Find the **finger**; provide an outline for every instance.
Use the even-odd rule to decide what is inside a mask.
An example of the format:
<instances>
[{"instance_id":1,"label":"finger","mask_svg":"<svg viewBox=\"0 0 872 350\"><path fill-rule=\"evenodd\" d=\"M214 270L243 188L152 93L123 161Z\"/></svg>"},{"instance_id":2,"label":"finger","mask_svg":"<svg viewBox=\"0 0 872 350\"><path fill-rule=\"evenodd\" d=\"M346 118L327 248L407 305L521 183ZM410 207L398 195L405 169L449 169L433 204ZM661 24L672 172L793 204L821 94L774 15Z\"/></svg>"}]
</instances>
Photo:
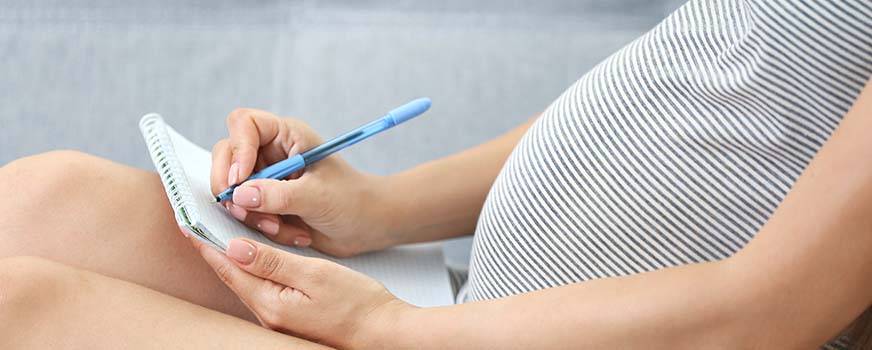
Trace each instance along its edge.
<instances>
[{"instance_id":1,"label":"finger","mask_svg":"<svg viewBox=\"0 0 872 350\"><path fill-rule=\"evenodd\" d=\"M235 218L250 227L256 229L265 235L269 239L277 243L288 246L307 247L312 243L312 238L304 222L295 216L293 220L287 222L278 215L254 212L250 212L244 208L229 201L227 204L230 214Z\"/></svg>"},{"instance_id":2,"label":"finger","mask_svg":"<svg viewBox=\"0 0 872 350\"><path fill-rule=\"evenodd\" d=\"M311 237L308 231L304 227L284 222L278 215L255 212L249 212L244 221L246 225L255 229L263 233L265 237L277 243L288 246L298 246L303 247L311 243Z\"/></svg>"},{"instance_id":3,"label":"finger","mask_svg":"<svg viewBox=\"0 0 872 350\"><path fill-rule=\"evenodd\" d=\"M224 203L227 208L233 217L239 221L244 222L246 219L249 213L246 209L240 206L235 204L231 201L229 201Z\"/></svg>"},{"instance_id":4,"label":"finger","mask_svg":"<svg viewBox=\"0 0 872 350\"><path fill-rule=\"evenodd\" d=\"M195 243L200 253L209 266L213 269L221 280L241 296L246 295L251 295L255 285L261 282L263 279L247 273L240 268L228 257L209 245L201 243Z\"/></svg>"},{"instance_id":5,"label":"finger","mask_svg":"<svg viewBox=\"0 0 872 350\"><path fill-rule=\"evenodd\" d=\"M335 257L349 257L358 254L360 251L349 251L341 249L343 246L342 242L338 242L334 239L328 236L318 232L313 232L311 235L311 240L307 246L311 248Z\"/></svg>"},{"instance_id":6,"label":"finger","mask_svg":"<svg viewBox=\"0 0 872 350\"><path fill-rule=\"evenodd\" d=\"M292 141L287 146L286 152L288 157L302 153L323 143L323 141L317 133L306 123L296 118L283 118L282 120L288 127L289 139Z\"/></svg>"},{"instance_id":7,"label":"finger","mask_svg":"<svg viewBox=\"0 0 872 350\"><path fill-rule=\"evenodd\" d=\"M233 203L251 211L284 215L297 215L305 217L322 208L323 196L323 191L318 191L318 186L304 177L294 180L284 180L262 179L247 181L235 189L233 196Z\"/></svg>"},{"instance_id":8,"label":"finger","mask_svg":"<svg viewBox=\"0 0 872 350\"><path fill-rule=\"evenodd\" d=\"M318 232L306 223L301 217L294 215L284 215L280 217L284 224L296 227L303 231L304 233L292 238L290 237L283 241L290 241L294 246L301 247L307 247L311 245L314 239L313 238Z\"/></svg>"},{"instance_id":9,"label":"finger","mask_svg":"<svg viewBox=\"0 0 872 350\"><path fill-rule=\"evenodd\" d=\"M262 167L270 165L306 151L315 147L324 142L320 138L311 127L301 120L294 118L281 118L280 142L272 142L267 145L261 145L258 156L258 160L263 162ZM301 171L290 175L288 178L298 178Z\"/></svg>"},{"instance_id":10,"label":"finger","mask_svg":"<svg viewBox=\"0 0 872 350\"><path fill-rule=\"evenodd\" d=\"M304 257L280 250L264 244L245 239L238 238L231 241L228 246L227 255L233 259L241 269L255 276L299 289L305 293L314 283L330 274L326 270L330 268L330 262L320 259Z\"/></svg>"},{"instance_id":11,"label":"finger","mask_svg":"<svg viewBox=\"0 0 872 350\"><path fill-rule=\"evenodd\" d=\"M279 304L279 297L286 286L253 275L241 269L234 260L210 246L201 242L196 246L203 258L214 271L220 280L232 290L240 299L257 317L261 324L267 325L267 315L271 315L275 310L271 310Z\"/></svg>"},{"instance_id":12,"label":"finger","mask_svg":"<svg viewBox=\"0 0 872 350\"><path fill-rule=\"evenodd\" d=\"M254 170L258 155L258 151L260 147L274 142L281 143L279 139L281 127L279 118L267 112L254 109L236 109L228 115L227 121L230 137L230 143L232 154L229 177L231 181L230 185L236 184L250 176Z\"/></svg>"},{"instance_id":13,"label":"finger","mask_svg":"<svg viewBox=\"0 0 872 350\"><path fill-rule=\"evenodd\" d=\"M212 193L216 195L223 191L229 187L229 171L232 154L230 144L228 139L219 140L213 147L212 152L212 162L210 179Z\"/></svg>"}]
</instances>

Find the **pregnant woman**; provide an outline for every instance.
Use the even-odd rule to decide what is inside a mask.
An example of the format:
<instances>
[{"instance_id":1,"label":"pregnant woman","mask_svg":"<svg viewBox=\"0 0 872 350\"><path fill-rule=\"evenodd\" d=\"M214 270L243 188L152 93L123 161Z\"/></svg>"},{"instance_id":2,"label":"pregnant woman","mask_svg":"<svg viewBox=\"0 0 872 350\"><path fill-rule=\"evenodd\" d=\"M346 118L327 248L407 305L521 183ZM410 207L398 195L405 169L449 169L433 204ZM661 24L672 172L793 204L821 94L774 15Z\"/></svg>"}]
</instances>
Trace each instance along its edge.
<instances>
[{"instance_id":1,"label":"pregnant woman","mask_svg":"<svg viewBox=\"0 0 872 350\"><path fill-rule=\"evenodd\" d=\"M385 178L358 172L335 154L287 181L263 180L244 182L226 207L232 215L281 244L311 247L341 257L408 243L475 234L470 273L454 306L418 309L396 299L374 280L328 261L296 256L247 240L233 240L225 254L180 235L157 175L67 150L17 160L0 169L0 335L1 348L89 347L104 348L319 348L556 348L625 349L870 348L872 288L872 56L872 3L865 0L809 1L722 0L689 2L645 35L627 45L579 79L538 116L493 141ZM301 121L242 108L228 115L229 137L213 147L212 186L216 193L264 166L317 145L322 140Z\"/></svg>"}]
</instances>

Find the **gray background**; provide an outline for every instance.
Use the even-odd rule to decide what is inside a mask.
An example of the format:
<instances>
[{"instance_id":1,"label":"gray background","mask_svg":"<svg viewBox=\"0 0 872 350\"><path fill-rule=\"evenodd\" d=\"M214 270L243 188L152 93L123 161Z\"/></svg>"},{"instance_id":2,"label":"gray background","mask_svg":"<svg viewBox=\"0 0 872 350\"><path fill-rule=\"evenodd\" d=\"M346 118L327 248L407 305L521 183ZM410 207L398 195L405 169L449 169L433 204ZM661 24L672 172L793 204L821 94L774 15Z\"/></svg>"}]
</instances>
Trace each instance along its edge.
<instances>
[{"instance_id":1,"label":"gray background","mask_svg":"<svg viewBox=\"0 0 872 350\"><path fill-rule=\"evenodd\" d=\"M680 4L680 0L372 1L0 1L0 164L28 155L55 149L77 149L141 168L152 169L137 128L138 118L148 112L158 112L178 130L206 148L227 134L223 120L230 110L244 105L302 118L327 138L373 118L395 106L420 95L433 98L432 110L417 120L344 151L344 156L359 169L380 174L392 173L488 140L540 112L569 85L599 61L651 27Z\"/></svg>"}]
</instances>

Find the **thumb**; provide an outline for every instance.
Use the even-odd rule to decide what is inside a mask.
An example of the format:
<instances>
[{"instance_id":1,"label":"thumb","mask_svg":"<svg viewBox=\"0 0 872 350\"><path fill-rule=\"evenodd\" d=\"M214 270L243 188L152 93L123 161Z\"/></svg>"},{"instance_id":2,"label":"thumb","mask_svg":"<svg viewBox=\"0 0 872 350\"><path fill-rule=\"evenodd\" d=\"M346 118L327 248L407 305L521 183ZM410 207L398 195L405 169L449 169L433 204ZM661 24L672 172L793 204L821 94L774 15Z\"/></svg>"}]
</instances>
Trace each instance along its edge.
<instances>
[{"instance_id":1,"label":"thumb","mask_svg":"<svg viewBox=\"0 0 872 350\"><path fill-rule=\"evenodd\" d=\"M288 180L260 179L247 181L234 190L233 203L246 209L259 212L283 215L291 215L306 216L318 207L317 198L313 195L314 189L310 186L306 186L306 181L302 179Z\"/></svg>"},{"instance_id":2,"label":"thumb","mask_svg":"<svg viewBox=\"0 0 872 350\"><path fill-rule=\"evenodd\" d=\"M308 269L307 262L312 259L293 254L250 240L237 238L230 241L225 254L236 262L239 267L255 276L276 282L285 286L299 288L303 281L303 273Z\"/></svg>"}]
</instances>

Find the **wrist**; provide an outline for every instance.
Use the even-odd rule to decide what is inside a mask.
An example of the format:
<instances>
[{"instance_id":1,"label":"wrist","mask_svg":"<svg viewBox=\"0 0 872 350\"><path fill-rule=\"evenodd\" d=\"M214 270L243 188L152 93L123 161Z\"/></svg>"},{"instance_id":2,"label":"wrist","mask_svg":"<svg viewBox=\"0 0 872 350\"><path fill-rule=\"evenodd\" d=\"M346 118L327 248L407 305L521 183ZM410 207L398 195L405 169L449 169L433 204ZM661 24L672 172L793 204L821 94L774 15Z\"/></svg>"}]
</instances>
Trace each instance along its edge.
<instances>
[{"instance_id":1,"label":"wrist","mask_svg":"<svg viewBox=\"0 0 872 350\"><path fill-rule=\"evenodd\" d=\"M371 214L375 221L379 223L380 236L384 239L386 246L385 248L402 244L409 243L408 239L410 227L404 222L408 215L409 205L406 201L410 195L404 191L400 185L402 180L398 175L389 175L387 176L370 176L370 187L373 191L372 203L379 203L376 205L370 205L374 212Z\"/></svg>"},{"instance_id":2,"label":"wrist","mask_svg":"<svg viewBox=\"0 0 872 350\"><path fill-rule=\"evenodd\" d=\"M402 213L402 204L397 202L401 199L395 192L394 180L392 176L383 176L361 173L360 183L364 184L361 188L363 193L357 206L362 212L364 216L363 221L368 223L368 229L372 234L368 235L367 251L384 249L403 244L404 229L400 224Z\"/></svg>"},{"instance_id":3,"label":"wrist","mask_svg":"<svg viewBox=\"0 0 872 350\"><path fill-rule=\"evenodd\" d=\"M379 307L365 317L348 347L349 348L377 349L382 348L414 348L416 336L412 330L420 325L420 314L425 310L397 299L393 299Z\"/></svg>"}]
</instances>

